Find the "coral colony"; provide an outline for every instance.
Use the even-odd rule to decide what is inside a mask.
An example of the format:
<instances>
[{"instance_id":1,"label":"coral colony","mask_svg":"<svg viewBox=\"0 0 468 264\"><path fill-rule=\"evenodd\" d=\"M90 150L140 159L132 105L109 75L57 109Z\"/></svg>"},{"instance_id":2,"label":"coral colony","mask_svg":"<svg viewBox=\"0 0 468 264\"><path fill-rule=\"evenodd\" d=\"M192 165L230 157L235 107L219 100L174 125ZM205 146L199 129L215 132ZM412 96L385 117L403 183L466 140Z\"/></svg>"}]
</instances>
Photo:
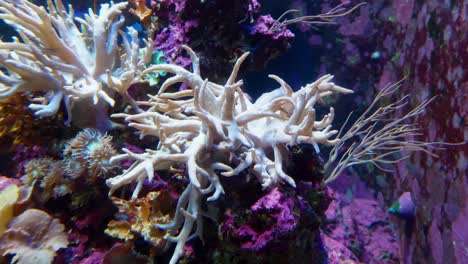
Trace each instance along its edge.
<instances>
[{"instance_id":1,"label":"coral colony","mask_svg":"<svg viewBox=\"0 0 468 264\"><path fill-rule=\"evenodd\" d=\"M180 45L190 59L183 67L173 63L153 64L153 32L147 32L148 39L140 41L134 28L123 29L124 19L122 14L127 8L127 2L102 4L97 14L91 9L82 17L75 17L73 7L65 7L61 0L47 0L47 9L25 0L5 0L0 2L0 18L15 29L18 35L12 42L0 42L0 99L11 98L20 93L32 98L29 107L38 118L56 116L63 101L68 119L65 124L85 129L63 145L62 160L41 154L29 160L21 160L25 165L22 174L23 194L14 188L0 188L2 197L14 192L14 199L1 207L8 212L9 225L4 224L0 250L5 256L10 254L22 264L32 260L27 244L17 247L19 230L28 231L24 235L45 243L31 249L45 257L43 263L51 263L54 256L66 258L67 254L61 253L67 246L63 225L47 213L32 208L13 218L12 203L32 196L40 189L43 204L52 202L60 197L72 196L68 210L75 212L91 201L100 198L99 193L107 186L108 194L120 213L107 225L106 234L128 242L140 237L158 249L147 253L153 258L174 242L175 247L168 263L175 263L191 254L190 240L196 238L204 241L204 235L213 231L204 229L207 225L220 226L220 233L231 245L225 252L237 247L243 250L260 251L297 229L298 237L307 227L305 218L319 219L326 207L322 190L325 183L331 182L346 168L355 164L370 163L380 166L398 161L392 154L401 150L427 151L431 144L404 139L417 135L417 127L405 121L422 112L428 100L399 119L386 119L384 115L400 110L405 105L400 101L380 108L381 98L392 94L398 89L397 85L385 87L371 106L341 138L332 126L336 112L331 106L325 114L316 110L331 96L354 92L332 82L333 75L324 75L313 82L298 88L292 87L277 75L268 75L278 84L254 101L243 89L243 81L238 79L239 70L249 57L249 51L237 57L225 82L209 80L198 54L188 46ZM153 141L145 151L128 144L120 155L114 150L111 137L104 134L113 130L121 120L139 134L140 140ZM316 165L308 185L290 169L292 150L307 145ZM148 80L148 76L157 72L169 73L157 90L151 89L146 100L135 99L129 89ZM67 239L89 240L77 231L93 225L84 223L95 221L91 213L79 221L63 220L67 226L74 225ZM147 23L151 12L143 1L129 1L135 6L129 12ZM332 148L324 176L317 157L326 146ZM29 218L42 219L41 229L51 229L46 237L37 237ZM237 190L257 188L258 196L247 206L240 202L250 194ZM259 231L256 223L269 218L279 227ZM99 257L104 258L116 251L133 252L130 245L116 246ZM74 247L69 255L83 255L83 248ZM350 12L341 11L340 6L329 13L343 15ZM257 1L248 1L250 13ZM360 144L351 143L354 137L361 137ZM275 31L286 30L284 25L276 25ZM340 149L348 148L347 152L341 156ZM99 255L93 253L86 263ZM225 254L214 250L219 258ZM205 245L212 251L217 246ZM124 169L118 176L118 167Z\"/></svg>"},{"instance_id":2,"label":"coral colony","mask_svg":"<svg viewBox=\"0 0 468 264\"><path fill-rule=\"evenodd\" d=\"M190 181L178 201L176 214L172 223L159 226L173 233L180 229L177 236L168 235L166 239L178 243L171 263L175 263L182 254L185 243L189 238L196 223L195 236L201 236L203 231L201 204L204 195L209 195L206 201L215 201L225 192L218 176L235 177L246 169L255 176L265 190L284 182L295 187L295 181L283 171L283 167L286 145L302 143L332 145L338 143L338 139L329 139L338 132L330 128L335 114L333 108L320 120L316 120L315 104L324 97L336 93L351 93L350 90L340 87L331 82L332 76L327 75L295 92L292 88L277 76L272 76L282 87L262 95L255 103L251 102L241 89L242 81L235 81L242 62L249 54L244 54L236 63L230 76L224 85L215 84L201 78L200 74L199 59L191 49L184 47L192 58L192 72L175 65L156 65L145 71L164 70L175 75L163 83L157 95L152 97L148 102L151 106L148 111L133 115L116 113L113 117L124 117L130 126L139 130L141 136L152 135L159 137L158 148L138 155L124 148L124 154L113 157L112 162L124 159L134 159L135 163L121 175L107 180L111 195L119 187L132 182L138 182L131 198L136 199L146 177L151 181L155 170L167 170L176 164L184 164ZM179 82L185 82L191 89L173 93L166 92L169 86ZM272 156L266 155L269 150L274 151Z\"/></svg>"},{"instance_id":3,"label":"coral colony","mask_svg":"<svg viewBox=\"0 0 468 264\"><path fill-rule=\"evenodd\" d=\"M8 74L0 74L0 98L5 98L19 92L44 92L28 106L39 117L54 116L57 112L63 99L65 103L68 116L67 123L74 122L79 126L89 126L110 128L111 124L107 117L107 109L115 103L115 93L128 99L127 90L131 84L140 80L142 71L151 57L152 43L150 39L145 41L146 49L140 49L137 31L129 27L130 41L120 29L124 21L121 12L127 7L127 3L109 4L102 4L98 15L91 10L82 18L74 17L74 11L72 7L67 11L62 2L48 0L48 13L43 7L39 7L28 1L0 1L1 19L16 28L20 38L8 43L0 43L0 59ZM119 47L118 42L119 35L123 43Z\"/></svg>"}]
</instances>

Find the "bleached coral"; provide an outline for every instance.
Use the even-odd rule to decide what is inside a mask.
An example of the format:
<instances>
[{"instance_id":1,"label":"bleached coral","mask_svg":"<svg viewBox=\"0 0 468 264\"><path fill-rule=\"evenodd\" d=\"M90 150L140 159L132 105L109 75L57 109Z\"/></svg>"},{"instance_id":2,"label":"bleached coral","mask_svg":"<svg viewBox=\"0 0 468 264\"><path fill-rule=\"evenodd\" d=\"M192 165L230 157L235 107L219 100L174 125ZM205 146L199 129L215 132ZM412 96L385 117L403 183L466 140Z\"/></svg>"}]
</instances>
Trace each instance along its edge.
<instances>
[{"instance_id":1,"label":"bleached coral","mask_svg":"<svg viewBox=\"0 0 468 264\"><path fill-rule=\"evenodd\" d=\"M330 139L338 132L331 125L334 118L333 107L321 120L317 120L315 106L324 97L336 93L351 93L352 91L338 86L331 82L332 76L326 75L294 92L292 88L278 76L270 75L281 87L263 95L254 102L241 90L242 81L235 81L242 62L247 58L248 52L238 59L226 83L222 85L203 80L200 72L199 59L190 48L184 47L192 59L193 71L191 72L179 66L168 64L155 65L145 70L144 75L153 71L162 70L174 74L163 83L157 95L151 96L149 102L139 102L150 107L146 112L133 115L124 113L112 116L125 118L129 125L139 130L141 136L150 135L159 137L159 143L156 150L148 150L141 154L132 153L129 149L124 149L125 154L114 156L113 162L125 159L135 160L132 166L120 175L106 181L111 193L125 184L138 182L131 198L136 199L145 179L152 180L155 170L166 170L177 164L184 164L190 181L177 204L178 209L172 223L159 226L168 230L167 240L177 243L171 263L175 263L183 253L183 246L191 234L196 223L196 229L193 236L201 236L202 232L201 213L202 196L209 194L208 201L214 201L225 192L218 176L233 177L247 169L251 175L255 175L265 189L284 182L295 187L295 181L283 171L283 163L288 144L312 143L318 151L318 144L333 145L338 143L338 139ZM171 92L171 86L177 83L186 83L191 89ZM177 236L168 235L179 232Z\"/></svg>"},{"instance_id":2,"label":"bleached coral","mask_svg":"<svg viewBox=\"0 0 468 264\"><path fill-rule=\"evenodd\" d=\"M69 5L68 12L61 0L48 0L48 10L25 0L0 0L0 18L15 28L21 39L15 37L12 42L0 42L0 63L7 71L0 71L0 100L19 92L42 92L44 97L37 97L29 107L38 116L43 117L55 115L63 98L68 114L68 124L75 114L81 117L72 120L79 126L91 126L106 129L111 126L107 113L107 107L115 104L114 95L119 92L126 100L131 100L126 91L132 83L140 81L141 73L151 57L152 47L151 39L145 40L145 48L140 50L137 31L128 27L128 36L120 29L124 21L122 14L128 3L102 4L99 13L95 14L91 8L84 18L74 17L74 9ZM123 50L118 47L119 34L123 43Z\"/></svg>"}]
</instances>

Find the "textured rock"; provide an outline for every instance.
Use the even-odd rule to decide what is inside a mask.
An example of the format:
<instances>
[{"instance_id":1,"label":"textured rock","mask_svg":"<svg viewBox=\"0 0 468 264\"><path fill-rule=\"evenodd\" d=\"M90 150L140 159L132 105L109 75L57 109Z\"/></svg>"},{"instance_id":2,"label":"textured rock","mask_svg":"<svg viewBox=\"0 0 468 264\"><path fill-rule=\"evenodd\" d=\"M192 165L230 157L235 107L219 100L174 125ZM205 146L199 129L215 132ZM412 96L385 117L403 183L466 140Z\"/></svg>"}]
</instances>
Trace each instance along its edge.
<instances>
[{"instance_id":1,"label":"textured rock","mask_svg":"<svg viewBox=\"0 0 468 264\"><path fill-rule=\"evenodd\" d=\"M352 252L361 262L368 263L392 263L399 260L398 254L399 248L398 242L395 230L390 222L389 215L385 212L383 204L381 200L374 198L373 191L366 187L364 183L354 176L346 175L344 175L333 184L342 187L335 190L329 189L332 199L332 201L325 214L329 223L324 229L330 238ZM330 254L333 252L328 252L330 261Z\"/></svg>"},{"instance_id":2,"label":"textured rock","mask_svg":"<svg viewBox=\"0 0 468 264\"><path fill-rule=\"evenodd\" d=\"M409 106L415 107L422 100L438 96L427 108L426 112L415 120L423 130L423 134L419 139L424 141L457 143L467 141L468 131L467 122L468 104L466 104L468 81L468 77L463 67L468 57L466 33L468 29L466 1L408 1L398 0L396 1L375 1L369 2L354 14L340 20L340 29L344 29L350 25L361 25L366 28L356 29L334 39L327 37L323 38L324 45L342 55L334 53L321 55L321 61L325 62L321 68L327 71L331 68L335 70L336 75L345 83L360 80L360 85L355 88L357 109L371 98L374 90L372 83L377 83L377 89L406 77L400 91L401 95L410 94ZM396 217L391 219L400 227L400 237L402 261L406 263L466 263L468 259L466 228L459 223L466 219L468 189L466 151L466 144L457 146L444 146L444 150L431 151L439 157L432 157L423 153L416 153L406 162L400 162L391 178L387 178L385 188L382 188L387 203L394 200L406 191L411 191L414 197L415 209L415 216L413 224ZM370 174L366 181L370 184L375 184L375 177ZM370 19L367 23L363 23L363 14L367 14Z\"/></svg>"},{"instance_id":3,"label":"textured rock","mask_svg":"<svg viewBox=\"0 0 468 264\"><path fill-rule=\"evenodd\" d=\"M65 227L58 220L53 218L45 212L35 209L30 209L16 217L9 223L8 228L0 239L0 251L3 255L12 254L13 255L12 263L27 264L34 263L43 264L52 263L56 252L61 248L67 247L68 243L67 237L64 231Z\"/></svg>"}]
</instances>

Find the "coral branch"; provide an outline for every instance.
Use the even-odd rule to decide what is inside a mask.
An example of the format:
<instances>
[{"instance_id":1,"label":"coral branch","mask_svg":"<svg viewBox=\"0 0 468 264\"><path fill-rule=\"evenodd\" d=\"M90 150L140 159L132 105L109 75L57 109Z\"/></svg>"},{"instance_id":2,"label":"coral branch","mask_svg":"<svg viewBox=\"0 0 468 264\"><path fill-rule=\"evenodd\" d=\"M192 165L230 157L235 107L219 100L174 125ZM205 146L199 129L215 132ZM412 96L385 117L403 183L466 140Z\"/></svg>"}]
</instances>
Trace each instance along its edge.
<instances>
[{"instance_id":1,"label":"coral branch","mask_svg":"<svg viewBox=\"0 0 468 264\"><path fill-rule=\"evenodd\" d=\"M391 85L388 85L379 92L371 104L367 109L351 126L343 136L340 130L339 136L342 138L333 148L330 153L328 161L325 166L325 170L331 171L327 177L326 182L328 183L336 179L341 173L345 169L351 166L360 164L371 163L380 169L388 171L384 165L394 164L408 156L397 155L409 151L423 151L430 155L434 155L430 150L437 147L438 142L423 142L413 139L421 134L417 124L413 123L407 123L414 117L423 113L425 108L434 98L429 99L424 101L416 107L405 114L401 117L395 118L394 114L402 110L407 104L408 95L391 104L380 106L379 105L384 98L392 95L398 91L402 81ZM347 149L344 153L340 154L343 149ZM344 128L350 117L347 120L343 128Z\"/></svg>"},{"instance_id":2,"label":"coral branch","mask_svg":"<svg viewBox=\"0 0 468 264\"><path fill-rule=\"evenodd\" d=\"M159 143L156 150L147 150L142 154L136 154L124 149L127 154L117 155L113 160L117 161L123 158L130 158L135 160L134 164L121 175L107 180L111 194L121 186L134 182L138 183L131 198L136 199L144 180L153 176L153 170L169 170L175 164L184 164L189 183L179 200L175 217L172 223L160 227L168 230L167 240L177 243L176 248L170 263L175 263L182 255L183 246L190 237L201 236L201 206L204 195L208 195L206 202L216 201L224 192L220 176L235 177L245 170L255 176L264 188L269 188L285 183L294 187L295 183L294 179L285 173L283 168L286 157L287 145L305 143L314 144L318 150L318 144L331 145L338 143L339 139L331 139L338 131L331 129L334 113L333 107L320 121L316 121L315 105L324 97L336 93L351 93L352 91L331 83L332 75L326 75L295 92L287 83L277 76L269 76L279 83L281 87L263 95L253 103L242 91L243 81L236 81L241 64L247 58L248 53L238 58L229 77L223 86L203 79L200 75L199 59L191 49L183 46L192 59L193 70L189 71L177 65L159 64L146 69L143 74L161 70L174 74L163 83L156 95L151 95L147 102L138 102L142 105L150 106L147 111L137 114L117 113L114 117L125 118L129 126L138 130L141 136L152 135L159 137ZM172 86L179 83L185 83L190 88L180 92ZM234 169L230 165L234 159L239 162ZM192 233L196 222L196 231Z\"/></svg>"},{"instance_id":3,"label":"coral branch","mask_svg":"<svg viewBox=\"0 0 468 264\"><path fill-rule=\"evenodd\" d=\"M300 12L301 10L292 9L285 12L277 19L270 29L272 31L278 31L282 28L286 27L293 24L307 24L311 25L330 24L335 24L336 22L334 21L336 18L345 16L351 13L366 3L360 3L348 9L343 6L348 5L349 1L345 1L329 10L328 12L322 14L314 15L309 15L296 17L292 19L283 19L291 13Z\"/></svg>"},{"instance_id":4,"label":"coral branch","mask_svg":"<svg viewBox=\"0 0 468 264\"><path fill-rule=\"evenodd\" d=\"M120 29L124 21L121 13L127 7L127 3L102 4L98 15L91 10L82 18L74 16L74 11L72 7L67 11L61 0L47 0L48 10L25 0L0 0L0 18L17 30L21 40L14 38L12 42L0 42L0 64L7 70L0 73L0 98L5 98L19 92L40 92L52 94L43 104L31 104L30 108L40 117L52 116L58 111L60 101L65 99L68 115L68 123L73 120L80 127L99 127L107 130L112 125L105 114L100 114L114 104L114 93L119 93L128 100L127 90L131 84L141 80L143 69L151 58L152 42L150 38L144 42L146 48L140 49L136 30L129 28L128 33L130 40ZM119 49L118 44L119 34L123 42L123 49ZM80 115L80 118L73 118L73 115Z\"/></svg>"}]
</instances>

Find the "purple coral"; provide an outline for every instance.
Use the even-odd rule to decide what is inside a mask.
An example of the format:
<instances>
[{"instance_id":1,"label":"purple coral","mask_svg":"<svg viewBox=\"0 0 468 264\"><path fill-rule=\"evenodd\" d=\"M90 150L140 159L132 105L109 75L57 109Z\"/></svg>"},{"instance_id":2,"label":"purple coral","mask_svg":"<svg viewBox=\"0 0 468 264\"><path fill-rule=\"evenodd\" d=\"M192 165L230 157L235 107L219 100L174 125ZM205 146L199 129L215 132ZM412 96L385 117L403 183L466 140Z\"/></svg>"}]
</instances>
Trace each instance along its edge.
<instances>
[{"instance_id":1,"label":"purple coral","mask_svg":"<svg viewBox=\"0 0 468 264\"><path fill-rule=\"evenodd\" d=\"M379 263L383 257L396 261L398 260L398 254L399 246L396 239L395 231L389 223L389 216L383 209L382 203L374 197L371 190L360 180L356 177L348 175L342 175L334 184L340 187L333 190L329 187L329 191L332 201L325 213L328 219L329 224L323 228L327 233L330 238L344 245L349 249L362 261L368 263ZM351 186L347 188L343 188L343 186Z\"/></svg>"},{"instance_id":2,"label":"purple coral","mask_svg":"<svg viewBox=\"0 0 468 264\"><path fill-rule=\"evenodd\" d=\"M296 225L296 217L293 212L294 206L294 202L292 198L288 197L276 188L274 188L266 195L261 198L253 205L251 207L253 214L253 219L243 224L238 228L234 228L232 216L228 215L228 220L224 223L234 229L235 236L237 236L242 242L241 248L256 251L258 251L266 247L268 243L286 234L294 229Z\"/></svg>"},{"instance_id":3,"label":"purple coral","mask_svg":"<svg viewBox=\"0 0 468 264\"><path fill-rule=\"evenodd\" d=\"M172 62L183 67L191 65L191 60L186 56L182 56L182 50L181 46L189 43L188 33L192 27L198 27L198 22L194 20L189 20L182 22L175 22L168 26L163 29L156 37L154 41L154 44L157 49L163 51L165 57L169 59Z\"/></svg>"},{"instance_id":4,"label":"purple coral","mask_svg":"<svg viewBox=\"0 0 468 264\"><path fill-rule=\"evenodd\" d=\"M23 145L25 144L21 144L17 146L13 159L17 164L16 169L17 167L17 172L18 176L24 175L24 165L28 163L30 161L34 159L44 158L47 154L47 147L35 145L31 146Z\"/></svg>"},{"instance_id":5,"label":"purple coral","mask_svg":"<svg viewBox=\"0 0 468 264\"><path fill-rule=\"evenodd\" d=\"M286 41L288 42L293 39L295 35L289 30L285 27L282 27L277 30L271 30L272 26L278 22L269 15L262 15L256 20L254 25L250 33L253 35L257 35L262 36L276 40Z\"/></svg>"}]
</instances>

